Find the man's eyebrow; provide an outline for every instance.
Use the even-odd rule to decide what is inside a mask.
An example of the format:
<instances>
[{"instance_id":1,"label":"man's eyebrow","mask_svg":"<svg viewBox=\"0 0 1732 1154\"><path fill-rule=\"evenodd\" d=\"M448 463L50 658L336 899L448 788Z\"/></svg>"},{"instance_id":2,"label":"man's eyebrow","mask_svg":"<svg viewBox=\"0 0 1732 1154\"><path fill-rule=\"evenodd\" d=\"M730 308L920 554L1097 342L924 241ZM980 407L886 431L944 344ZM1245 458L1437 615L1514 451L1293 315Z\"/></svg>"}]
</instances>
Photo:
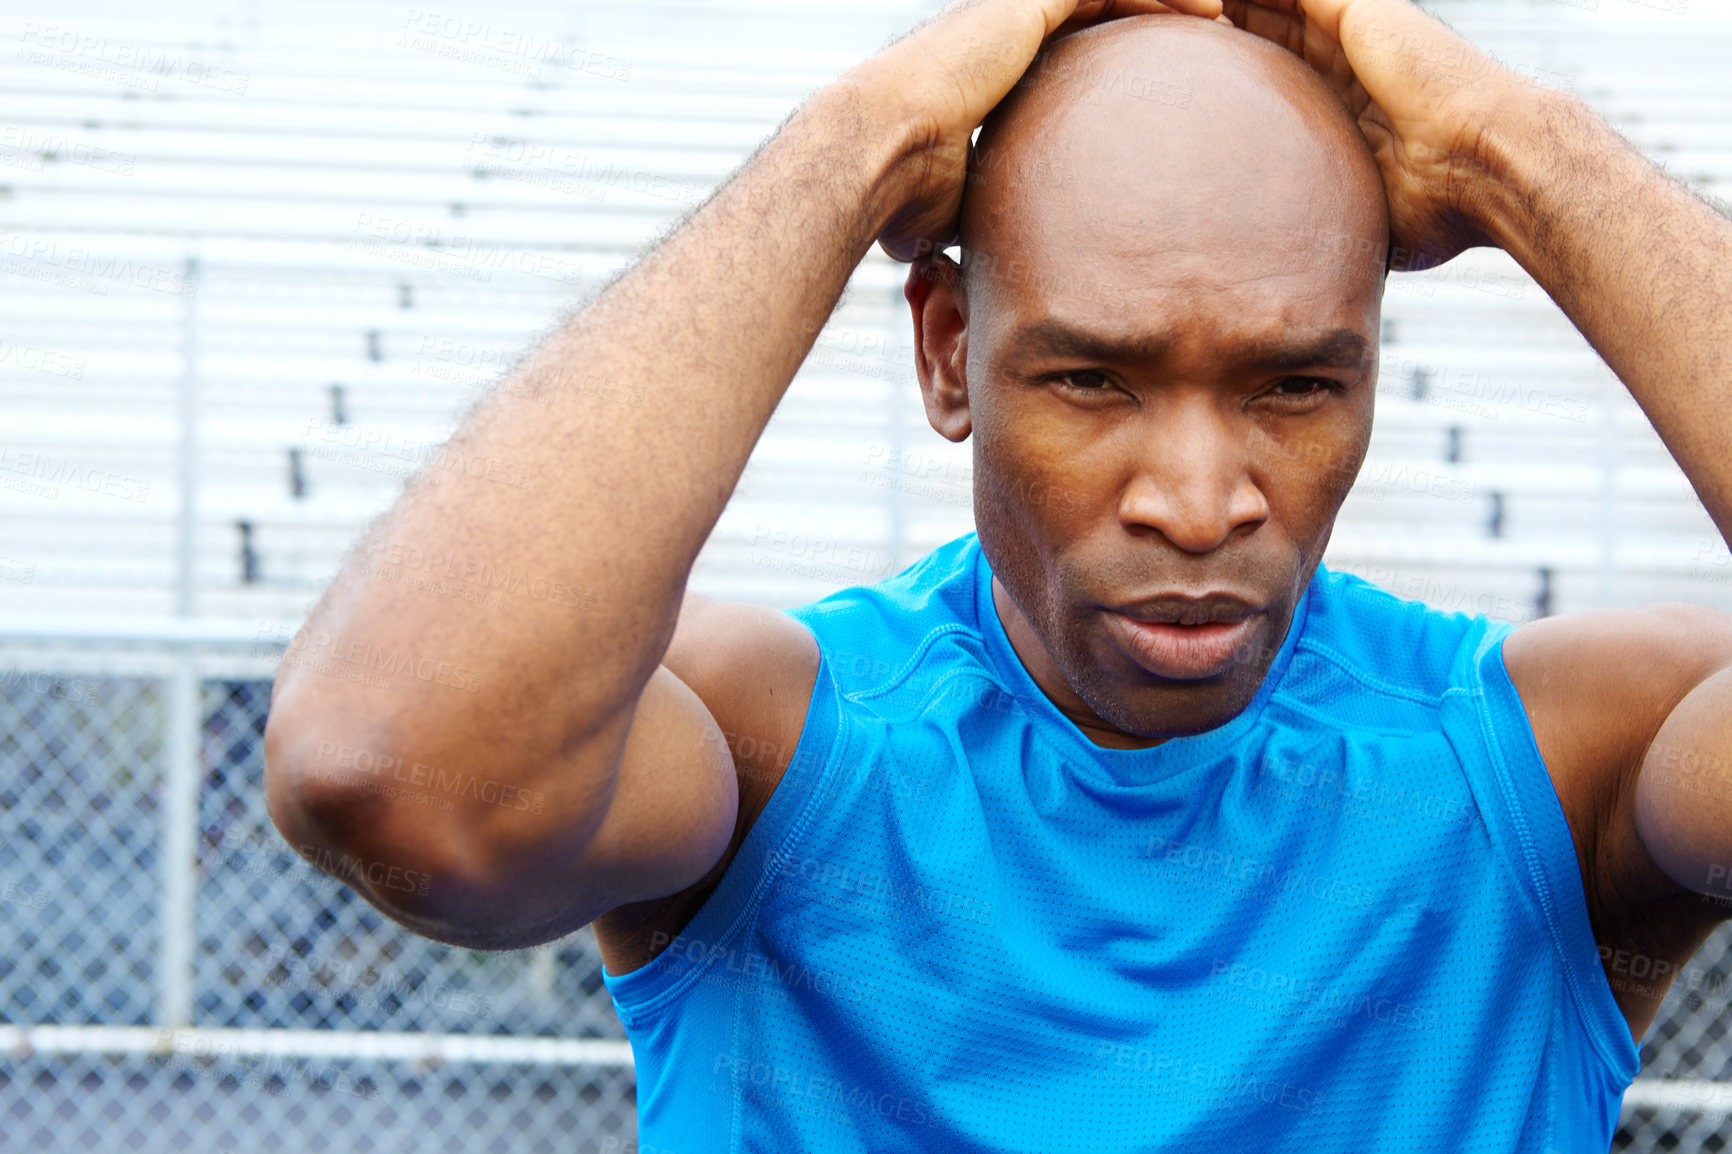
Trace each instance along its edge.
<instances>
[{"instance_id":1,"label":"man's eyebrow","mask_svg":"<svg viewBox=\"0 0 1732 1154\"><path fill-rule=\"evenodd\" d=\"M1289 371L1308 367L1359 368L1365 363L1369 345L1363 335L1350 329L1337 328L1309 337L1286 337L1255 343L1244 358L1251 367L1264 371Z\"/></svg>"},{"instance_id":2,"label":"man's eyebrow","mask_svg":"<svg viewBox=\"0 0 1732 1154\"><path fill-rule=\"evenodd\" d=\"M1042 355L1090 360L1128 362L1158 360L1170 349L1172 336L1161 333L1127 339L1115 338L1078 329L1049 317L1014 329L1006 345L1013 355ZM1348 328L1334 328L1311 335L1289 335L1253 342L1233 354L1232 361L1256 370L1269 372L1290 371L1306 367L1357 368L1364 364L1370 345L1363 335Z\"/></svg>"},{"instance_id":3,"label":"man's eyebrow","mask_svg":"<svg viewBox=\"0 0 1732 1154\"><path fill-rule=\"evenodd\" d=\"M1020 355L1042 355L1104 361L1158 360L1170 346L1172 338L1164 333L1126 339L1118 339L1076 328L1049 317L1016 327L1012 332L1007 343L1009 352Z\"/></svg>"}]
</instances>

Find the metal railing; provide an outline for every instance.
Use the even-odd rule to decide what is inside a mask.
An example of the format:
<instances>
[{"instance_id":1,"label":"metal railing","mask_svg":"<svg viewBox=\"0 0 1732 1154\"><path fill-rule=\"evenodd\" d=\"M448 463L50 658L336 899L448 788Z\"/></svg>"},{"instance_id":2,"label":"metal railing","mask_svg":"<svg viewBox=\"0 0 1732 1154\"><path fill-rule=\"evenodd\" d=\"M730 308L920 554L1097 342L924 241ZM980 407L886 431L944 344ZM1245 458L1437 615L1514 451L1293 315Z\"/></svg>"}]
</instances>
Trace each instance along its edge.
<instances>
[{"instance_id":1,"label":"metal railing","mask_svg":"<svg viewBox=\"0 0 1732 1154\"><path fill-rule=\"evenodd\" d=\"M271 672L280 653L274 624L174 619L146 623L0 622L0 979L0 1149L41 1151L113 1149L567 1151L631 1149L636 1140L632 1056L599 978L600 960L588 930L539 949L499 955L452 948L416 937L307 864L276 834L263 805L261 748Z\"/></svg>"},{"instance_id":2,"label":"metal railing","mask_svg":"<svg viewBox=\"0 0 1732 1154\"><path fill-rule=\"evenodd\" d=\"M288 632L276 621L76 619L0 620L0 942L0 1118L0 1150L283 1149L304 1141L326 1150L629 1150L635 1146L635 1087L630 1050L600 980L600 959L589 930L540 949L503 954L459 950L422 939L385 919L341 884L317 872L280 840L264 809L261 748L271 675ZM1659 1150L1732 1136L1732 1043L1724 1016L1732 993L1732 926L1715 933L1675 986L1643 1047L1644 1072L1627 1094L1616 1150Z\"/></svg>"}]
</instances>

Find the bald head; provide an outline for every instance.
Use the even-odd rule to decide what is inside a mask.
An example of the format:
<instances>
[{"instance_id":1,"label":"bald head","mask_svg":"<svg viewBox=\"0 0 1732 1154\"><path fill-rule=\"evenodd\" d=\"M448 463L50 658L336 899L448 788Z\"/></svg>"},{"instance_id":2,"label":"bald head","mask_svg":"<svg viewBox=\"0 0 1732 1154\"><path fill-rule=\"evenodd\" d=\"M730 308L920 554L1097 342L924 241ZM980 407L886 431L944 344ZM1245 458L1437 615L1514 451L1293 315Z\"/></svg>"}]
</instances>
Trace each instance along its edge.
<instances>
[{"instance_id":1,"label":"bald head","mask_svg":"<svg viewBox=\"0 0 1732 1154\"><path fill-rule=\"evenodd\" d=\"M1355 272L1380 278L1388 228L1380 176L1363 137L1340 100L1302 60L1265 40L1222 23L1175 15L1152 15L1109 21L1055 41L983 125L971 164L960 224L965 258L988 270L1046 255L1064 262L1071 277L1088 277L1084 264L1107 260L1146 263L1189 254L1208 260L1240 259L1273 264L1357 254Z\"/></svg>"},{"instance_id":2,"label":"bald head","mask_svg":"<svg viewBox=\"0 0 1732 1154\"><path fill-rule=\"evenodd\" d=\"M912 269L906 292L914 314L921 392L932 427L954 442L972 437L975 526L995 579L994 603L1014 646L1047 695L1081 723L1136 738L1195 733L1223 724L1250 703L1290 624L1370 443L1388 221L1379 171L1358 129L1337 97L1296 57L1236 28L1188 16L1158 15L1115 20L1060 39L983 125L962 197L963 280ZM1127 610L1162 595L1194 599L1206 590L1256 607L1231 655L1194 636L1145 637Z\"/></svg>"}]
</instances>

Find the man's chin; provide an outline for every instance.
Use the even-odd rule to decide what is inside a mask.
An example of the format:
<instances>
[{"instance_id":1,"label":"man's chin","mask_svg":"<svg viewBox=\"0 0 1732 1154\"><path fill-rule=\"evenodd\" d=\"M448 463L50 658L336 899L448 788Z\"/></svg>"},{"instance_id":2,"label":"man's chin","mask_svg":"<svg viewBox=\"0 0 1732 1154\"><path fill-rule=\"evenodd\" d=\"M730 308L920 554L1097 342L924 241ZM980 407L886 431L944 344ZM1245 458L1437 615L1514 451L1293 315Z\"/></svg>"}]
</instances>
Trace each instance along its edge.
<instances>
[{"instance_id":1,"label":"man's chin","mask_svg":"<svg viewBox=\"0 0 1732 1154\"><path fill-rule=\"evenodd\" d=\"M1166 677L1153 673L1123 654L1114 640L1104 642L1116 661L1094 665L1093 676L1082 685L1071 683L1083 700L1105 723L1129 737L1158 740L1194 736L1230 723L1254 700L1274 655L1264 640L1268 630L1267 613L1249 619L1257 622L1245 644L1235 649L1223 668L1206 676L1182 678Z\"/></svg>"},{"instance_id":2,"label":"man's chin","mask_svg":"<svg viewBox=\"0 0 1732 1154\"><path fill-rule=\"evenodd\" d=\"M1167 739L1197 736L1218 728L1229 723L1242 713L1254 697L1254 693L1243 700L1205 710L1187 711L1163 711L1155 715L1145 714L1127 719L1134 724L1114 726L1128 735L1148 739Z\"/></svg>"}]
</instances>

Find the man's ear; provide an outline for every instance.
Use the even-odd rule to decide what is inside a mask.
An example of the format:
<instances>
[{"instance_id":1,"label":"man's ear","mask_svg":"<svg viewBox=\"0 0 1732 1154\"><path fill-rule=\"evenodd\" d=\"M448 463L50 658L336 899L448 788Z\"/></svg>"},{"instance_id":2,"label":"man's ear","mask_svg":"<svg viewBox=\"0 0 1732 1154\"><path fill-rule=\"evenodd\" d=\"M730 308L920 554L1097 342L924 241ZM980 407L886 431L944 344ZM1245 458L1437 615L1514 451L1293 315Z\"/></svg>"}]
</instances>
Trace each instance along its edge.
<instances>
[{"instance_id":1,"label":"man's ear","mask_svg":"<svg viewBox=\"0 0 1732 1154\"><path fill-rule=\"evenodd\" d=\"M912 311L916 367L926 413L933 429L950 441L961 442L972 432L966 377L967 329L967 302L961 286L961 268L943 251L921 257L911 266L903 291Z\"/></svg>"}]
</instances>

